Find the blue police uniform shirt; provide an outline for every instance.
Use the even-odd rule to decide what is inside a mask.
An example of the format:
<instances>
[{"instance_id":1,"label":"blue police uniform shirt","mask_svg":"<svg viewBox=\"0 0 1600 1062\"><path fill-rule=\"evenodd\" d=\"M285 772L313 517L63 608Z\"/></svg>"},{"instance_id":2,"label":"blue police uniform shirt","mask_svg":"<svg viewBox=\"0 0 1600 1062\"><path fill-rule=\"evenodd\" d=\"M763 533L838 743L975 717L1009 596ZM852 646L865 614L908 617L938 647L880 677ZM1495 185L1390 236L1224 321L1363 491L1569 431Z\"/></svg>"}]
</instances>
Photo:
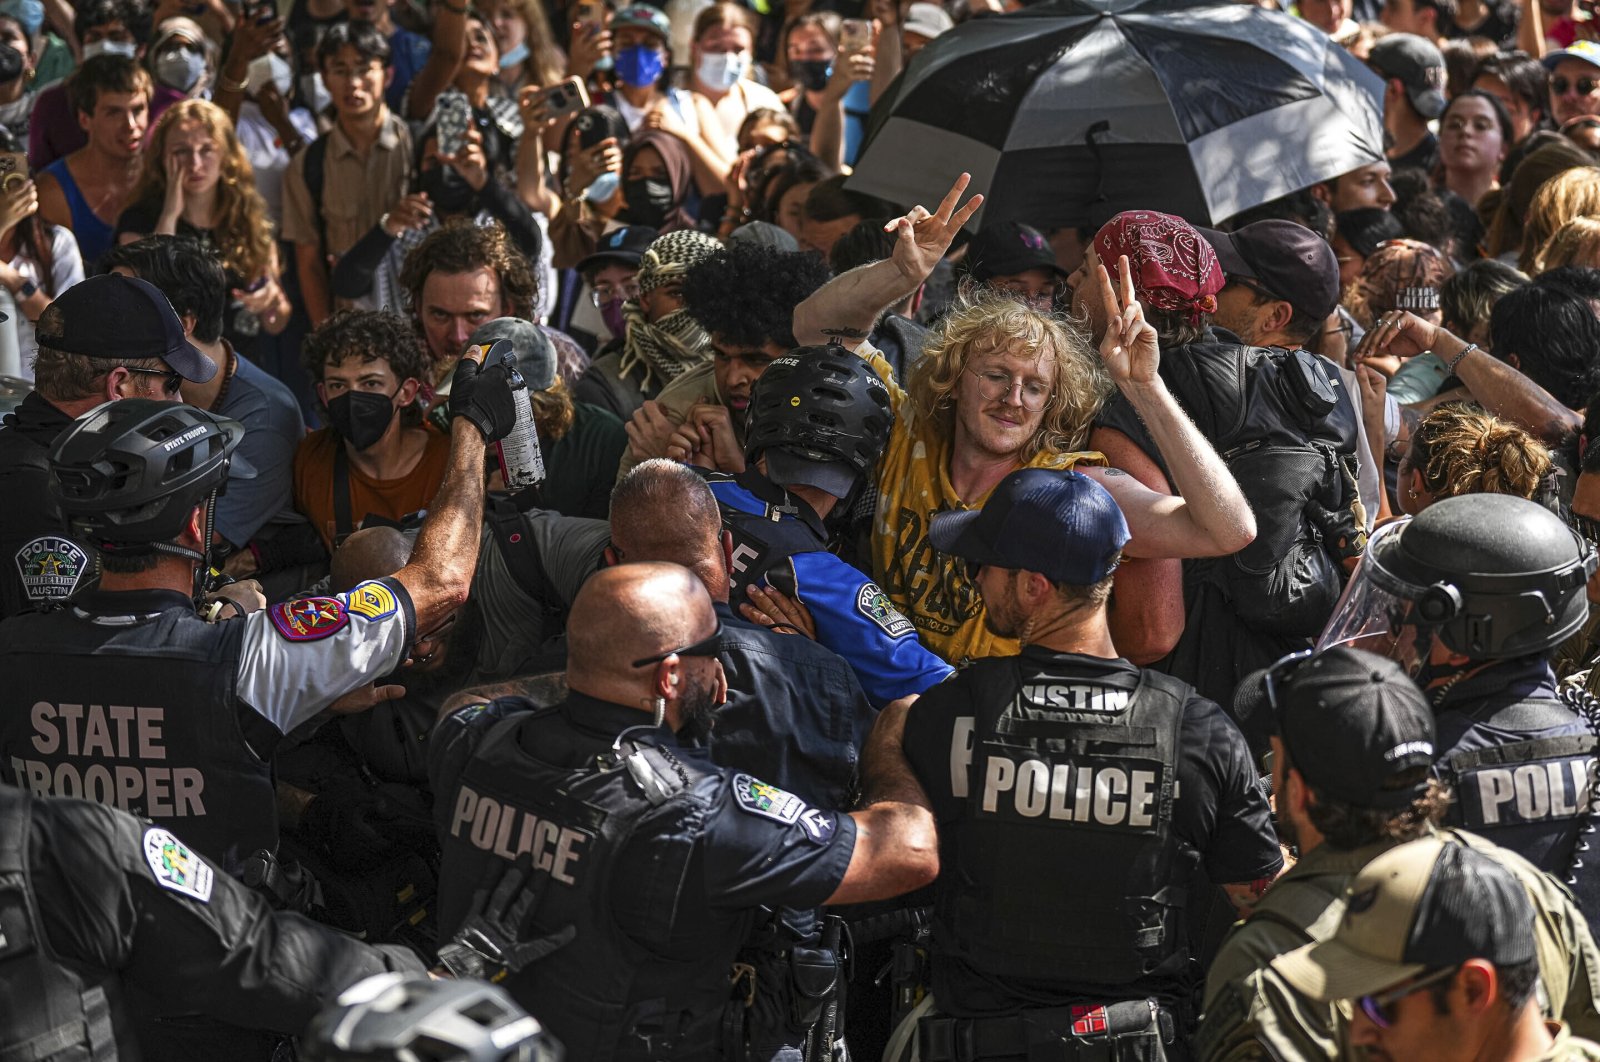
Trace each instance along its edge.
<instances>
[{"instance_id":1,"label":"blue police uniform shirt","mask_svg":"<svg viewBox=\"0 0 1600 1062\"><path fill-rule=\"evenodd\" d=\"M911 623L893 608L884 592L865 575L831 553L821 550L792 554L786 562L792 570L797 598L810 610L816 622L817 640L848 662L875 707L880 708L897 699L922 692L951 675L952 667L921 644ZM769 505L732 479L712 479L710 485L720 504L758 516L769 511ZM781 520L795 520L794 515L782 514ZM733 559L737 574L739 557Z\"/></svg>"},{"instance_id":2,"label":"blue police uniform shirt","mask_svg":"<svg viewBox=\"0 0 1600 1062\"><path fill-rule=\"evenodd\" d=\"M612 916L624 933L670 953L696 947L707 926L733 918L744 918L756 907L818 907L835 892L842 881L854 849L856 825L847 814L812 808L799 798L742 772L712 765L701 750L680 746L671 731L645 726L629 736L658 743L683 760L697 760L707 774L695 783L695 794L706 802L710 812L699 818L688 805L668 804L642 821L623 846L613 867L627 881L630 866L648 867L654 847L692 830L699 871L682 884L676 914L661 909L666 897L636 895L627 889L614 890ZM430 739L429 772L436 794L450 794L489 728L501 720L533 707L522 698L505 698L491 704L461 709L442 720ZM609 744L615 736L650 720L640 709L616 705L572 691L559 710L577 742Z\"/></svg>"}]
</instances>

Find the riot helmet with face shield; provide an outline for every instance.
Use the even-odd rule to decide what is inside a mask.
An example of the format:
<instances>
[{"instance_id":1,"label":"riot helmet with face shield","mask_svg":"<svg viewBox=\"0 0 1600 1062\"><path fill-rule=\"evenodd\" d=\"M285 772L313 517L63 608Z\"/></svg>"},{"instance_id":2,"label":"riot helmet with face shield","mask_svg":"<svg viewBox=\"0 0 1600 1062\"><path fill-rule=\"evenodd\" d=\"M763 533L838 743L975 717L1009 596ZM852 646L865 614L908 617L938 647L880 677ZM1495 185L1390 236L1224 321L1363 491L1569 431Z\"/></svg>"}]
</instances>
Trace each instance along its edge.
<instances>
[{"instance_id":1,"label":"riot helmet with face shield","mask_svg":"<svg viewBox=\"0 0 1600 1062\"><path fill-rule=\"evenodd\" d=\"M1582 627L1588 610L1584 584L1597 567L1595 549L1547 509L1533 502L1505 495L1489 494L1442 499L1414 518L1389 525L1374 535L1363 559L1317 643L1318 650L1344 644L1388 655L1415 676L1426 667L1435 634L1452 653L1481 662L1547 652Z\"/></svg>"}]
</instances>

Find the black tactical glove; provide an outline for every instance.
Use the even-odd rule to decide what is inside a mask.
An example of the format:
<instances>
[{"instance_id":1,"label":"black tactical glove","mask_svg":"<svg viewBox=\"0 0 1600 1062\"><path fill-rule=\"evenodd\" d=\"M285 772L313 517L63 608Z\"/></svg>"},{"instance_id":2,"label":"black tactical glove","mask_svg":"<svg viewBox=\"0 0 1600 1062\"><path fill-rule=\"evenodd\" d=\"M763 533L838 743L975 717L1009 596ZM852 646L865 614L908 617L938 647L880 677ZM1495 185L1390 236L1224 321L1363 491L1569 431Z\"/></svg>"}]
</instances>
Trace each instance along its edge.
<instances>
[{"instance_id":1,"label":"black tactical glove","mask_svg":"<svg viewBox=\"0 0 1600 1062\"><path fill-rule=\"evenodd\" d=\"M486 442L494 442L505 438L515 426L516 412L510 381L510 370L500 363L481 366L474 360L464 356L457 363L452 379L449 408L451 418L464 417L482 433Z\"/></svg>"},{"instance_id":2,"label":"black tactical glove","mask_svg":"<svg viewBox=\"0 0 1600 1062\"><path fill-rule=\"evenodd\" d=\"M487 888L476 891L467 917L453 938L438 949L439 961L456 977L498 981L561 948L575 938L575 927L569 925L551 935L531 940L518 939L530 928L531 916L541 897L548 879L543 875L530 876L527 870L513 866L505 871L491 893Z\"/></svg>"}]
</instances>

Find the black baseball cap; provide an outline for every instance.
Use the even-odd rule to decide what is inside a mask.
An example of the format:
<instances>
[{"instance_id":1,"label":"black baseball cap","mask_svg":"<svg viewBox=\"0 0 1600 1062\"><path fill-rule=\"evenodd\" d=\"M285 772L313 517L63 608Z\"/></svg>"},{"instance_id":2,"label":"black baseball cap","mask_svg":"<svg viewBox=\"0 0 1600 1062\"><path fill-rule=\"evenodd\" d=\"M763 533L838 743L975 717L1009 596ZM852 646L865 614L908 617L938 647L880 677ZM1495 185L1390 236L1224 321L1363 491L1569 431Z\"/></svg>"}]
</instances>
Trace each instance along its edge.
<instances>
[{"instance_id":1,"label":"black baseball cap","mask_svg":"<svg viewBox=\"0 0 1600 1062\"><path fill-rule=\"evenodd\" d=\"M1016 221L1008 221L987 226L970 239L965 260L968 271L974 280L982 282L998 276L1011 276L1038 268L1046 269L1061 277L1067 277L1067 272L1058 266L1054 253L1043 233L1032 226Z\"/></svg>"},{"instance_id":2,"label":"black baseball cap","mask_svg":"<svg viewBox=\"0 0 1600 1062\"><path fill-rule=\"evenodd\" d=\"M798 485L811 486L842 500L851 492L859 478L857 471L848 462L816 460L775 445L762 451L765 461L767 478L780 485L787 487Z\"/></svg>"},{"instance_id":3,"label":"black baseball cap","mask_svg":"<svg viewBox=\"0 0 1600 1062\"><path fill-rule=\"evenodd\" d=\"M1435 752L1435 721L1426 696L1395 661L1363 650L1340 646L1311 656L1290 668L1274 668L1246 681L1246 686L1270 681L1276 730L1296 769L1317 792L1356 807L1387 810L1405 807L1427 792L1429 775L1416 769L1431 766Z\"/></svg>"},{"instance_id":4,"label":"black baseball cap","mask_svg":"<svg viewBox=\"0 0 1600 1062\"><path fill-rule=\"evenodd\" d=\"M1445 109L1446 66L1442 53L1433 43L1415 34L1397 33L1385 36L1372 45L1367 58L1367 65L1382 77L1400 80L1413 107L1426 119L1436 119Z\"/></svg>"},{"instance_id":5,"label":"black baseball cap","mask_svg":"<svg viewBox=\"0 0 1600 1062\"><path fill-rule=\"evenodd\" d=\"M577 269L581 274L612 262L638 268L646 249L660 236L658 230L649 226L631 225L617 228L601 236L597 243L595 251L578 262Z\"/></svg>"},{"instance_id":6,"label":"black baseball cap","mask_svg":"<svg viewBox=\"0 0 1600 1062\"><path fill-rule=\"evenodd\" d=\"M186 339L182 323L164 293L147 281L115 273L92 276L64 291L41 315L35 328L38 344L64 352L99 360L162 359L187 382L203 383L215 377L217 366Z\"/></svg>"},{"instance_id":7,"label":"black baseball cap","mask_svg":"<svg viewBox=\"0 0 1600 1062\"><path fill-rule=\"evenodd\" d=\"M1502 968L1525 964L1536 958L1533 906L1518 879L1491 857L1466 845L1434 835L1396 846L1375 858L1355 875L1345 892L1346 910L1333 937L1276 957L1270 964L1295 990L1324 1003L1378 993L1425 972L1450 969L1476 957Z\"/></svg>"},{"instance_id":8,"label":"black baseball cap","mask_svg":"<svg viewBox=\"0 0 1600 1062\"><path fill-rule=\"evenodd\" d=\"M1120 551L1131 538L1124 516L1114 499L1100 484L1079 472L1036 468L1009 473L996 487L981 509L934 514L929 529L929 539L938 551L984 565L1037 572L1060 585L1087 586L1100 582L1116 569Z\"/></svg>"},{"instance_id":9,"label":"black baseball cap","mask_svg":"<svg viewBox=\"0 0 1600 1062\"><path fill-rule=\"evenodd\" d=\"M1290 303L1295 311L1315 321L1328 317L1340 301L1340 281L1337 257L1328 242L1304 226L1289 220L1270 219L1246 225L1231 233L1200 229L1216 253L1224 274L1230 282L1239 279L1252 281L1267 292Z\"/></svg>"}]
</instances>

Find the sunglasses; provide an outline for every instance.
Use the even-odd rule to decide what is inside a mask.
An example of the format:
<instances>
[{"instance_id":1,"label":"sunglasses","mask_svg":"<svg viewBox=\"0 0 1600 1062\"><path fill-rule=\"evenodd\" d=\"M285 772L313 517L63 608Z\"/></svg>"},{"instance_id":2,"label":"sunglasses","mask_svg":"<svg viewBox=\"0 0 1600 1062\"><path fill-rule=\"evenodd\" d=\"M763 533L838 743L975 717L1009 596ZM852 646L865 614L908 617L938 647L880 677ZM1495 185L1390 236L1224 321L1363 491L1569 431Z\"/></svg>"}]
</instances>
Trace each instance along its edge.
<instances>
[{"instance_id":1,"label":"sunglasses","mask_svg":"<svg viewBox=\"0 0 1600 1062\"><path fill-rule=\"evenodd\" d=\"M1600 80L1586 77L1570 81L1564 77L1556 77L1551 80L1551 88L1554 94L1558 96L1566 94L1570 88L1575 88L1580 96L1592 95L1600 84Z\"/></svg>"},{"instance_id":2,"label":"sunglasses","mask_svg":"<svg viewBox=\"0 0 1600 1062\"><path fill-rule=\"evenodd\" d=\"M1288 681L1301 664L1313 655L1314 650L1308 648L1295 651L1282 657L1268 668L1265 675L1265 691L1268 703L1274 722L1275 729L1279 729L1277 723L1281 715L1281 710L1278 697L1280 687Z\"/></svg>"},{"instance_id":3,"label":"sunglasses","mask_svg":"<svg viewBox=\"0 0 1600 1062\"><path fill-rule=\"evenodd\" d=\"M177 394L180 390L183 379L182 374L175 370L158 370L132 367L125 365L121 367L132 373L163 377L162 387L163 393L169 396Z\"/></svg>"},{"instance_id":4,"label":"sunglasses","mask_svg":"<svg viewBox=\"0 0 1600 1062\"><path fill-rule=\"evenodd\" d=\"M1453 976L1460 967L1452 966L1435 971L1405 985L1380 994L1359 997L1358 1006L1367 1018L1380 1028L1389 1029L1394 1025L1395 1017L1392 1008L1395 1003L1431 985L1442 982Z\"/></svg>"},{"instance_id":5,"label":"sunglasses","mask_svg":"<svg viewBox=\"0 0 1600 1062\"><path fill-rule=\"evenodd\" d=\"M708 636L685 646L633 661L630 667L639 668L660 663L672 656L715 657L719 655L723 633L723 627L719 619L715 628Z\"/></svg>"}]
</instances>

